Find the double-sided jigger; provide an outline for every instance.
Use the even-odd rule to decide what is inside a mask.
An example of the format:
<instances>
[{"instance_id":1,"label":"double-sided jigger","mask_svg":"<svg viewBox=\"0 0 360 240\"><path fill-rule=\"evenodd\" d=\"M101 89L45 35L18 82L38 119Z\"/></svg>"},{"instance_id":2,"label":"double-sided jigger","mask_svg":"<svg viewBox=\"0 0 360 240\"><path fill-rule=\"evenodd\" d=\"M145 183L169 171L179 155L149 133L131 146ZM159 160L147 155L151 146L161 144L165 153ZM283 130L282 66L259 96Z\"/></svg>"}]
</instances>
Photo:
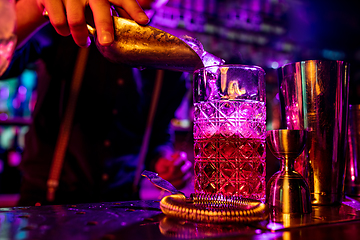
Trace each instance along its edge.
<instances>
[{"instance_id":1,"label":"double-sided jigger","mask_svg":"<svg viewBox=\"0 0 360 240\"><path fill-rule=\"evenodd\" d=\"M307 130L292 130L282 129L280 130L273 130L267 131L266 141L270 150L274 155L277 158L281 161L281 169L271 177L267 185L267 190L266 197L270 212L272 215L289 214L306 214L312 212L309 187L304 178L299 173L294 170L294 161L303 151L306 143L307 135Z\"/></svg>"}]
</instances>

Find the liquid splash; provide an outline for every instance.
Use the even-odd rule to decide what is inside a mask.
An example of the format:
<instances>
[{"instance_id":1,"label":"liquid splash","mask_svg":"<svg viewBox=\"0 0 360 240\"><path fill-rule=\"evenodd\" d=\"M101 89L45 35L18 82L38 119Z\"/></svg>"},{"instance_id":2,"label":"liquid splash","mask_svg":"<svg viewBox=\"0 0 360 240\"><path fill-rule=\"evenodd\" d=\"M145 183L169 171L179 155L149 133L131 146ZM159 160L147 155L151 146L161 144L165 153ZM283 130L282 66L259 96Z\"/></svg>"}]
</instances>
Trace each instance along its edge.
<instances>
[{"instance_id":1,"label":"liquid splash","mask_svg":"<svg viewBox=\"0 0 360 240\"><path fill-rule=\"evenodd\" d=\"M200 41L195 38L194 38L190 36L186 35L179 38L183 41L195 51L200 58L203 63L204 67L219 65L223 65L225 62L226 61L204 50L203 46Z\"/></svg>"}]
</instances>

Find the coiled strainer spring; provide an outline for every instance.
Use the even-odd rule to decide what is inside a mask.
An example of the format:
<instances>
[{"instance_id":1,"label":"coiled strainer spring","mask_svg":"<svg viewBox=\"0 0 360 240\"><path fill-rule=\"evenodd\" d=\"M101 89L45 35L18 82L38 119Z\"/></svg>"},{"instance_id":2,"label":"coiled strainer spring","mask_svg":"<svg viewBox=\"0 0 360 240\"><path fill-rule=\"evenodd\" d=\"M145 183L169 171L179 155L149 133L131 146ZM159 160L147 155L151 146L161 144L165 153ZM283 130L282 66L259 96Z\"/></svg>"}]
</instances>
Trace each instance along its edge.
<instances>
[{"instance_id":1,"label":"coiled strainer spring","mask_svg":"<svg viewBox=\"0 0 360 240\"><path fill-rule=\"evenodd\" d=\"M162 212L168 216L194 221L203 222L213 222L217 223L232 222L245 222L260 221L265 219L268 217L268 213L266 205L260 201L256 200L232 196L226 196L214 194L191 194L190 198L186 198L186 196L175 188L168 182L161 178L156 173L145 171L141 174L146 177L155 185L172 193L172 195L166 196L161 200L160 205Z\"/></svg>"}]
</instances>

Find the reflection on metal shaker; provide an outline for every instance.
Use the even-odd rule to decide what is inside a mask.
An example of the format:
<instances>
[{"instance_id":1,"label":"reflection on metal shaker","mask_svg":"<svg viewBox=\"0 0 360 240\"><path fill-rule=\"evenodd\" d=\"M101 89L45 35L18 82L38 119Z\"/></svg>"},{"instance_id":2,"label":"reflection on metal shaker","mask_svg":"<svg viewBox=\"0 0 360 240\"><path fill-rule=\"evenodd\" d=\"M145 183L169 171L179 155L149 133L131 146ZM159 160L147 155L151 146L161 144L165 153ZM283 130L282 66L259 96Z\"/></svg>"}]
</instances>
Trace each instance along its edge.
<instances>
[{"instance_id":1,"label":"reflection on metal shaker","mask_svg":"<svg viewBox=\"0 0 360 240\"><path fill-rule=\"evenodd\" d=\"M345 193L350 196L360 196L360 105L349 105L349 111L348 132L348 136L347 138L348 142L347 155L346 159L347 163L346 171L345 186Z\"/></svg>"},{"instance_id":2,"label":"reflection on metal shaker","mask_svg":"<svg viewBox=\"0 0 360 240\"><path fill-rule=\"evenodd\" d=\"M349 64L341 61L308 60L289 64L279 68L279 93L281 105L283 127L290 129L305 129L309 132L307 144L304 151L295 161L295 170L302 174L308 182L310 188L312 200L312 204L321 205L340 204L343 198L345 163L345 156L348 104L349 80Z\"/></svg>"}]
</instances>

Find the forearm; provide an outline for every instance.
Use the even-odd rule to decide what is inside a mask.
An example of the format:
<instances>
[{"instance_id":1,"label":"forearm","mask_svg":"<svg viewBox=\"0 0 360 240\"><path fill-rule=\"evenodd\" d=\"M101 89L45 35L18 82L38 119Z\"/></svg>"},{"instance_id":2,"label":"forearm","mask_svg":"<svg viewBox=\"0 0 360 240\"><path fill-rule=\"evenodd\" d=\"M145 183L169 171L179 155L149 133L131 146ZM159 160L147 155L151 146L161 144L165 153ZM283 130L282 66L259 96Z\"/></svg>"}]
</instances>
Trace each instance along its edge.
<instances>
[{"instance_id":1,"label":"forearm","mask_svg":"<svg viewBox=\"0 0 360 240\"><path fill-rule=\"evenodd\" d=\"M49 21L42 15L42 10L38 6L36 0L19 0L16 4L17 27L16 31L18 39L17 44L17 48L19 48L35 33Z\"/></svg>"}]
</instances>

